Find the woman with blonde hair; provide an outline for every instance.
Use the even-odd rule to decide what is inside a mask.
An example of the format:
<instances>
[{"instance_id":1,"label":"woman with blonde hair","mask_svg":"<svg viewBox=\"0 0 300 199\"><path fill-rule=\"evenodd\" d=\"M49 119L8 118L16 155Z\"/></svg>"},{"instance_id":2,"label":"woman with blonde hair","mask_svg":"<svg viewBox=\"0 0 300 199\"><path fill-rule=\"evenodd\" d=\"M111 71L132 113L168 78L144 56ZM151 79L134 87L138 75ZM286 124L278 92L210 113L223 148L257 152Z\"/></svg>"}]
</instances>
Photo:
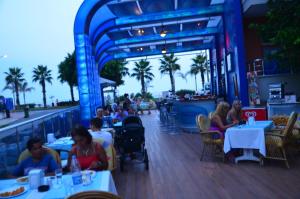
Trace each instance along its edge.
<instances>
[{"instance_id":1,"label":"woman with blonde hair","mask_svg":"<svg viewBox=\"0 0 300 199\"><path fill-rule=\"evenodd\" d=\"M227 128L229 128L237 124L239 122L235 121L234 120L232 124L227 124L227 115L230 109L230 105L226 102L220 102L217 107L215 112L212 114L211 123L211 130L216 130L220 131L223 135L222 139L223 137L224 139L224 134Z\"/></svg>"},{"instance_id":2,"label":"woman with blonde hair","mask_svg":"<svg viewBox=\"0 0 300 199\"><path fill-rule=\"evenodd\" d=\"M234 100L232 104L232 106L227 115L227 119L228 123L238 122L238 123L242 121L242 115L241 106L242 108L241 101L239 100Z\"/></svg>"}]
</instances>

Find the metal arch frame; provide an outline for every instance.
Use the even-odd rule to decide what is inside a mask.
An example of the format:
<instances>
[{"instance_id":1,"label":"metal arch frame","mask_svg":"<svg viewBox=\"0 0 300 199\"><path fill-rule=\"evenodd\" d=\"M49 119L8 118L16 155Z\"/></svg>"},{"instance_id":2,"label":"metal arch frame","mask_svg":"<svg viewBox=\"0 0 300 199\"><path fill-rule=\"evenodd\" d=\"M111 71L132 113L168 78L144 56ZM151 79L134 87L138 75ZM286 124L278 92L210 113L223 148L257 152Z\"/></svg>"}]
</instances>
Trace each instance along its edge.
<instances>
[{"instance_id":1,"label":"metal arch frame","mask_svg":"<svg viewBox=\"0 0 300 199\"><path fill-rule=\"evenodd\" d=\"M158 35L141 36L137 38L133 38L117 40L113 42L108 42L112 40L107 41L102 44L100 48L96 51L96 61L100 60L99 59L106 50L108 50L113 47L123 45L136 44L140 43L140 44L153 42L158 41L165 41L183 38L193 37L200 36L208 36L216 34L219 30L216 28L205 28L207 29L203 29L196 31L187 31L173 34L169 34L164 38L163 39Z\"/></svg>"},{"instance_id":2,"label":"metal arch frame","mask_svg":"<svg viewBox=\"0 0 300 199\"><path fill-rule=\"evenodd\" d=\"M74 36L77 61L77 68L79 87L78 85L79 90L82 124L87 125L89 120L93 115L93 110L102 103L101 101L96 99L102 96L98 91L100 86L98 72L106 62L117 57L124 58L130 56L138 56L134 53L128 54L118 54L111 56L108 51L116 43L109 39L98 44L102 37L109 31L114 28L137 23L145 23L151 21L161 21L162 19L166 19L171 16L171 15L167 16L154 14L151 20L141 17L135 17L107 18L103 23L96 27L97 24L93 25L94 32L90 34L90 25L94 16L98 9L99 9L107 3L113 0L85 0L82 4L76 16L74 27ZM177 10L172 13L176 12L179 16L172 15L172 19L177 18L185 18L189 13L179 12L183 10ZM230 1L228 4L235 4L237 9L237 3L230 0L226 0L220 7L222 6L222 13L226 11L223 8L225 2ZM99 62L98 63L93 55L96 50L97 55L101 53ZM242 58L238 60L240 65L243 60ZM182 47L181 51L186 51L186 49ZM240 33L240 29L236 31ZM92 47L96 44L96 48ZM141 53L137 54L141 57ZM102 26L104 23L106 27ZM125 41L124 44L129 41ZM212 49L210 45L209 49ZM177 49L178 52L181 49ZM238 18L239 16L235 14Z\"/></svg>"}]
</instances>

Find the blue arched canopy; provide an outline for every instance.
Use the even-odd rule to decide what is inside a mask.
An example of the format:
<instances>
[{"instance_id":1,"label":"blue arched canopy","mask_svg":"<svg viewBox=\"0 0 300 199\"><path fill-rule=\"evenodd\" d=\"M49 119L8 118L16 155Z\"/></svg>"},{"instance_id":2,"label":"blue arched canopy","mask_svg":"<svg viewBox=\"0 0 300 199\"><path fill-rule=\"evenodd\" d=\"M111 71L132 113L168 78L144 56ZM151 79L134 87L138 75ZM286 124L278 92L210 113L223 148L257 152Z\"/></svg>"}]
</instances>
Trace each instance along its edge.
<instances>
[{"instance_id":1,"label":"blue arched canopy","mask_svg":"<svg viewBox=\"0 0 300 199\"><path fill-rule=\"evenodd\" d=\"M217 80L214 85L218 94L227 94L229 100L234 99L234 90L231 85L232 81L232 77L237 77L241 99L247 104L248 100L247 88L244 61L244 48L243 43L241 5L240 1L228 0L119 0L85 0L82 4L76 16L74 27L74 37L77 63L78 83L81 111L81 118L84 123L88 123L89 119L94 116L94 111L97 107L102 105L100 87L99 72L106 62L115 59L123 59L127 58L160 54L163 48L167 48L167 53L176 52L183 52L196 50L209 49L211 65L211 75ZM168 32L164 38L159 34L164 31ZM227 69L227 62L230 62L231 70ZM221 82L225 82L225 87Z\"/></svg>"}]
</instances>

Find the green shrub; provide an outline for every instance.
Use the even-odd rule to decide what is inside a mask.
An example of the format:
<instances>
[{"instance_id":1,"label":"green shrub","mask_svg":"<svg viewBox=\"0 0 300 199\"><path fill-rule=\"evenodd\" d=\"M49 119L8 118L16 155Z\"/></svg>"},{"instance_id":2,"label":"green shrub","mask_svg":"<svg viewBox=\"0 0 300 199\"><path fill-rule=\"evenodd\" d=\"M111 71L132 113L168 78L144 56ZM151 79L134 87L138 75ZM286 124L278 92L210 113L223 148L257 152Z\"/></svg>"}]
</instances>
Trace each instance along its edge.
<instances>
[{"instance_id":1,"label":"green shrub","mask_svg":"<svg viewBox=\"0 0 300 199\"><path fill-rule=\"evenodd\" d=\"M176 91L176 93L175 93L177 96L184 97L185 93L186 94L194 95L195 93L195 91L193 90L184 89Z\"/></svg>"}]
</instances>

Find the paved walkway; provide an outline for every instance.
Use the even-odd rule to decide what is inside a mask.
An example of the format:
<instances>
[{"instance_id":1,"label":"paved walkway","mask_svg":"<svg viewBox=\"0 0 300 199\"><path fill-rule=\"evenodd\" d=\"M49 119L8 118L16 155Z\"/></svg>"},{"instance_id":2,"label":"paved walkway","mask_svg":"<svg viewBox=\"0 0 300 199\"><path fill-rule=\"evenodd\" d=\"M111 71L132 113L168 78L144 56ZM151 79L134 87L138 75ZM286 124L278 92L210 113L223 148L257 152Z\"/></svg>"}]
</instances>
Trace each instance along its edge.
<instances>
[{"instance_id":1,"label":"paved walkway","mask_svg":"<svg viewBox=\"0 0 300 199\"><path fill-rule=\"evenodd\" d=\"M39 117L43 115L59 111L63 110L61 109L50 109L52 110L48 110L30 111L29 113L30 117L28 118L24 118L24 112L13 112L9 115L12 117L8 118L4 118L5 116L5 114L0 113L0 128L5 127L9 125L18 123L38 117Z\"/></svg>"}]
</instances>

